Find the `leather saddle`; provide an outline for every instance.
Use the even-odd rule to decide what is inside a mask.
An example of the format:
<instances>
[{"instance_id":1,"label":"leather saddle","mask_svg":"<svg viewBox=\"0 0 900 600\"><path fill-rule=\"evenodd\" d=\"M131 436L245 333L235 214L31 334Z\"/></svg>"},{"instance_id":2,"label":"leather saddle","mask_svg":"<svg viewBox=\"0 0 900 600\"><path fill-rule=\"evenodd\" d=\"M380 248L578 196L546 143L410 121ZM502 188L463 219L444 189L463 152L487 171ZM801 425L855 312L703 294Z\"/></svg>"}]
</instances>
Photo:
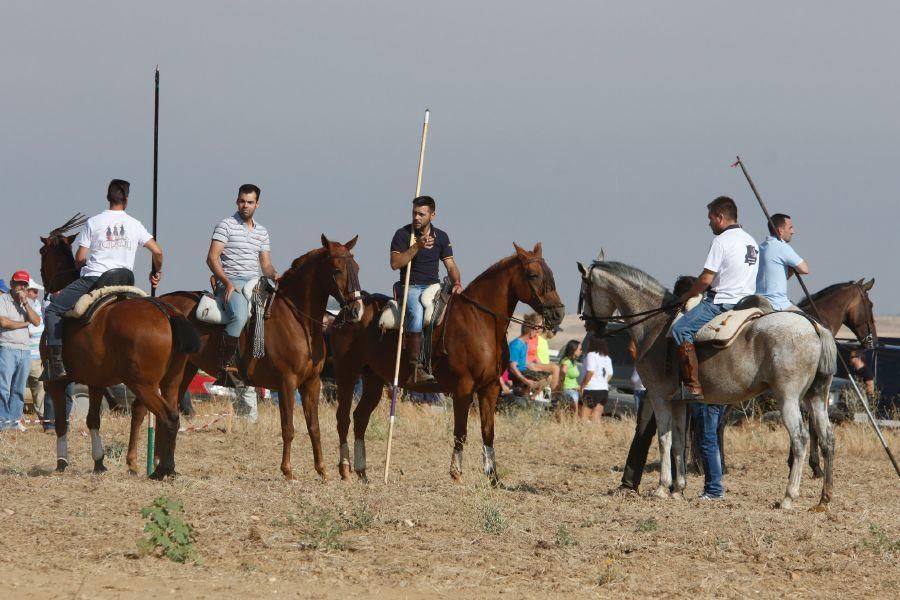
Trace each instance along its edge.
<instances>
[{"instance_id":1,"label":"leather saddle","mask_svg":"<svg viewBox=\"0 0 900 600\"><path fill-rule=\"evenodd\" d=\"M420 302L424 309L424 326L427 327L435 322L437 299L441 289L441 284L433 284L424 290L420 296ZM379 327L383 330L398 330L400 321L400 309L399 302L394 299L390 299L384 308L379 319Z\"/></svg>"},{"instance_id":2,"label":"leather saddle","mask_svg":"<svg viewBox=\"0 0 900 600\"><path fill-rule=\"evenodd\" d=\"M226 320L224 303L211 293L204 291L198 304L196 311L196 317L199 321L212 324L223 324ZM246 299L249 304L250 310L250 317L254 316L256 307L253 301L252 302L255 289L261 278L257 277L249 281L240 291L241 295Z\"/></svg>"},{"instance_id":3,"label":"leather saddle","mask_svg":"<svg viewBox=\"0 0 900 600\"><path fill-rule=\"evenodd\" d=\"M83 295L76 303L72 309L65 313L66 318L76 319L89 324L100 309L112 303L122 300L134 298L143 298L149 296L145 291L134 286L134 276L131 270L123 268L109 270L97 279L89 293Z\"/></svg>"},{"instance_id":4,"label":"leather saddle","mask_svg":"<svg viewBox=\"0 0 900 600\"><path fill-rule=\"evenodd\" d=\"M753 321L774 311L767 299L759 295L753 295L741 299L732 310L724 312L714 318L700 329L695 337L695 344L710 344L718 348L727 348L735 341L739 333Z\"/></svg>"}]
</instances>

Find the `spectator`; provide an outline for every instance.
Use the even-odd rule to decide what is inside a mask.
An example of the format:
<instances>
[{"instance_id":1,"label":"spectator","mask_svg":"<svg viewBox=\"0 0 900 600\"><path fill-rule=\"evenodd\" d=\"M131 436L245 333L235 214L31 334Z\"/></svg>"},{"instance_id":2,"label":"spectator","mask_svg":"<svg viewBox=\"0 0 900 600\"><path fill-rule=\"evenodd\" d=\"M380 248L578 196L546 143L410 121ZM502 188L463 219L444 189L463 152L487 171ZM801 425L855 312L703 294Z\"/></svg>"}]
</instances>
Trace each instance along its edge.
<instances>
[{"instance_id":1,"label":"spectator","mask_svg":"<svg viewBox=\"0 0 900 600\"><path fill-rule=\"evenodd\" d=\"M637 415L640 411L640 406L646 396L646 388L643 384L637 369L637 349L633 340L629 340L628 351L635 364L633 370L631 377L632 388L636 406L635 409Z\"/></svg>"},{"instance_id":2,"label":"spectator","mask_svg":"<svg viewBox=\"0 0 900 600\"><path fill-rule=\"evenodd\" d=\"M30 340L28 325L39 325L41 320L28 301L27 292L30 276L26 271L16 271L11 278L11 293L0 295L0 430L17 428L21 431L25 431L24 425L21 421L24 404L24 391L30 367Z\"/></svg>"},{"instance_id":3,"label":"spectator","mask_svg":"<svg viewBox=\"0 0 900 600\"><path fill-rule=\"evenodd\" d=\"M4 279L0 278L0 294L7 294L10 292L10 288L7 285Z\"/></svg>"},{"instance_id":4,"label":"spectator","mask_svg":"<svg viewBox=\"0 0 900 600\"><path fill-rule=\"evenodd\" d=\"M609 384L613 374L613 368L606 341L590 335L587 355L584 361L585 374L580 386L581 405L579 407L579 415L583 420L600 421L608 396Z\"/></svg>"},{"instance_id":5,"label":"spectator","mask_svg":"<svg viewBox=\"0 0 900 600\"><path fill-rule=\"evenodd\" d=\"M850 366L852 370L852 374L854 378L863 383L864 390L870 399L874 393L874 375L870 367L867 366L860 351L855 349L850 352Z\"/></svg>"},{"instance_id":6,"label":"spectator","mask_svg":"<svg viewBox=\"0 0 900 600\"><path fill-rule=\"evenodd\" d=\"M540 334L543 330L544 321L542 316L535 313L529 313L523 319L535 328L536 334L528 340L527 364L527 368L532 371L540 373L546 373L549 377L549 384L551 389L556 389L558 385L560 372L559 365L550 363L549 358L549 345L546 338ZM554 336L556 332L550 332L550 337Z\"/></svg>"},{"instance_id":7,"label":"spectator","mask_svg":"<svg viewBox=\"0 0 900 600\"><path fill-rule=\"evenodd\" d=\"M570 340L564 348L562 357L560 360L560 370L562 378L561 386L562 392L564 397L571 402L571 408L577 410L579 399L579 380L580 372L577 361L582 354L582 344L577 340Z\"/></svg>"},{"instance_id":8,"label":"spectator","mask_svg":"<svg viewBox=\"0 0 900 600\"><path fill-rule=\"evenodd\" d=\"M39 349L41 336L44 330L43 317L43 304L39 298L40 292L45 288L30 278L27 290L28 300L35 311L42 320L38 326L28 325L30 337L31 363L26 386L30 391L34 412L38 419L43 419L44 411L44 401L45 393L43 383L40 379L43 370Z\"/></svg>"},{"instance_id":9,"label":"spectator","mask_svg":"<svg viewBox=\"0 0 900 600\"><path fill-rule=\"evenodd\" d=\"M537 331L526 316L525 322L521 325L520 336L513 340L509 345L510 362L508 370L510 377L514 384L522 386L527 390L538 388L542 383L527 376L529 372L527 358L529 341L533 339L537 336Z\"/></svg>"}]
</instances>

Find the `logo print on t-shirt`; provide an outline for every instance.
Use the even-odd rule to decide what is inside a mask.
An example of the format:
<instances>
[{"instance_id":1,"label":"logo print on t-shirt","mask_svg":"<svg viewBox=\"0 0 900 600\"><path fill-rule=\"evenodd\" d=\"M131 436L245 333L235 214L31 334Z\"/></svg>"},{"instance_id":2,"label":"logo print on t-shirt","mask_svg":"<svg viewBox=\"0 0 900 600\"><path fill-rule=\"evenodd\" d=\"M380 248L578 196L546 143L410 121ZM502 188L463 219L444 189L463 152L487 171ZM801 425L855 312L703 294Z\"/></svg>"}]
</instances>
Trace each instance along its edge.
<instances>
[{"instance_id":1,"label":"logo print on t-shirt","mask_svg":"<svg viewBox=\"0 0 900 600\"><path fill-rule=\"evenodd\" d=\"M98 246L103 249L113 249L120 248L131 249L133 242L125 237L125 231L124 224L116 224L111 227L107 226L106 230L105 239L101 240Z\"/></svg>"},{"instance_id":2,"label":"logo print on t-shirt","mask_svg":"<svg viewBox=\"0 0 900 600\"><path fill-rule=\"evenodd\" d=\"M744 262L751 266L755 265L757 262L758 254L758 250L755 246L751 245L746 245L747 251Z\"/></svg>"}]
</instances>

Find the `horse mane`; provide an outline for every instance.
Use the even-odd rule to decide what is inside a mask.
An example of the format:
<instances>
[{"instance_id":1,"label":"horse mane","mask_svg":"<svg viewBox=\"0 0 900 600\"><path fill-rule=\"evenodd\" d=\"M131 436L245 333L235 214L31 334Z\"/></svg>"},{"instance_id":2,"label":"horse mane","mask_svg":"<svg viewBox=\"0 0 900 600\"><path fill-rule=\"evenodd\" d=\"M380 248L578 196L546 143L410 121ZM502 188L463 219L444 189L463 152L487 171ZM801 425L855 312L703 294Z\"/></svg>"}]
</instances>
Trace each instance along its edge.
<instances>
[{"instance_id":1,"label":"horse mane","mask_svg":"<svg viewBox=\"0 0 900 600\"><path fill-rule=\"evenodd\" d=\"M602 270L627 282L637 288L655 293L664 299L673 299L674 295L655 278L643 271L635 267L622 263L614 261L597 261L592 264L592 267Z\"/></svg>"},{"instance_id":2,"label":"horse mane","mask_svg":"<svg viewBox=\"0 0 900 600\"><path fill-rule=\"evenodd\" d=\"M813 300L813 301L817 300L838 290L838 289L853 285L857 282L853 281L849 281L847 282L835 283L811 295ZM805 298L802 302L808 302Z\"/></svg>"},{"instance_id":3,"label":"horse mane","mask_svg":"<svg viewBox=\"0 0 900 600\"><path fill-rule=\"evenodd\" d=\"M297 277L299 273L309 262L325 253L326 250L323 246L309 251L293 260L289 269L284 272L281 276L281 281L288 282Z\"/></svg>"},{"instance_id":4,"label":"horse mane","mask_svg":"<svg viewBox=\"0 0 900 600\"><path fill-rule=\"evenodd\" d=\"M79 212L62 225L50 231L49 237L56 237L61 236L73 230L81 227L86 223L88 219L86 216Z\"/></svg>"},{"instance_id":5,"label":"horse mane","mask_svg":"<svg viewBox=\"0 0 900 600\"><path fill-rule=\"evenodd\" d=\"M510 263L517 259L519 256L514 254L499 260L490 266L471 281L469 285L475 284L483 280L491 277L495 274L509 267ZM540 293L546 294L556 290L555 280L552 271L543 258L539 259L543 273L543 284Z\"/></svg>"}]
</instances>

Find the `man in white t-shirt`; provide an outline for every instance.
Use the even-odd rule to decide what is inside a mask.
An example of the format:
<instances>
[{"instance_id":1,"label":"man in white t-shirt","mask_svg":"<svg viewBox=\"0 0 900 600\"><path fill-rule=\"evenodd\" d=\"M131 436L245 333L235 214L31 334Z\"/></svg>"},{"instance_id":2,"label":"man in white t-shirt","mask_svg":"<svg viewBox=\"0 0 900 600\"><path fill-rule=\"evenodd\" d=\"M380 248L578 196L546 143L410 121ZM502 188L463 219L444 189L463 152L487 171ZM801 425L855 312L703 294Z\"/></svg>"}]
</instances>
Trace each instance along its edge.
<instances>
[{"instance_id":1,"label":"man in white t-shirt","mask_svg":"<svg viewBox=\"0 0 900 600\"><path fill-rule=\"evenodd\" d=\"M54 295L46 310L45 319L49 357L46 371L48 380L59 380L67 377L62 357L62 316L72 308L81 296L90 292L101 275L113 269L125 268L133 271L137 248L143 246L152 253L152 268L149 278L152 287L156 288L160 281L163 256L162 250L152 236L140 222L126 213L130 188L129 182L114 178L109 184L107 196L109 208L88 220L74 242L76 266L81 269L79 278Z\"/></svg>"},{"instance_id":2,"label":"man in white t-shirt","mask_svg":"<svg viewBox=\"0 0 900 600\"><path fill-rule=\"evenodd\" d=\"M673 327L672 334L677 344L685 401L703 401L703 395L698 376L698 362L693 342L696 334L705 324L724 311L731 310L739 300L755 293L759 251L755 240L737 224L737 206L730 197L720 196L707 205L709 225L715 235L702 272L693 285L681 298L683 302L699 294L705 294L700 304L683 316Z\"/></svg>"}]
</instances>

